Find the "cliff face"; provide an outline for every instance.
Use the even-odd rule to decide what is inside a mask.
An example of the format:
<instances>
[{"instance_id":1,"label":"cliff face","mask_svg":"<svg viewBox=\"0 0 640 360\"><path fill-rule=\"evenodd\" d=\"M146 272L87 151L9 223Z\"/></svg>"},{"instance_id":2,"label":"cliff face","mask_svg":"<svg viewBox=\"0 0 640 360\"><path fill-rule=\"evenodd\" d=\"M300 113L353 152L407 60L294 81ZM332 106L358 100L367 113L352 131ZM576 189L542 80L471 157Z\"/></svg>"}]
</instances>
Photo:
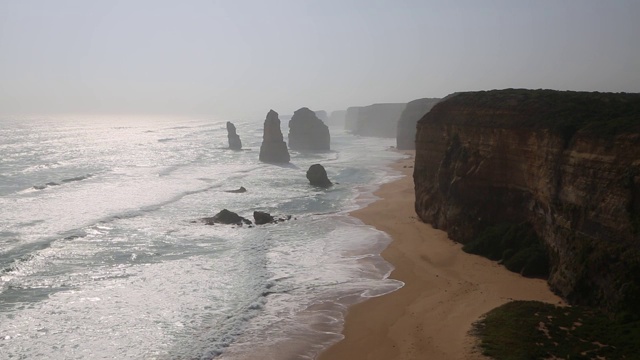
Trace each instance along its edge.
<instances>
[{"instance_id":1,"label":"cliff face","mask_svg":"<svg viewBox=\"0 0 640 360\"><path fill-rule=\"evenodd\" d=\"M276 111L270 110L266 117L264 124L263 137L263 141L260 149L259 160L263 162L274 163L288 163L290 160L290 156L287 147L286 142L283 141L283 137L280 126L280 120Z\"/></svg>"},{"instance_id":2,"label":"cliff face","mask_svg":"<svg viewBox=\"0 0 640 360\"><path fill-rule=\"evenodd\" d=\"M304 107L295 111L289 123L290 132L288 136L290 148L295 150L304 151L326 151L330 150L330 135L328 127L318 118L314 112Z\"/></svg>"},{"instance_id":3,"label":"cliff face","mask_svg":"<svg viewBox=\"0 0 640 360\"><path fill-rule=\"evenodd\" d=\"M396 129L399 117L406 106L406 103L389 103L385 104L375 104L359 108L357 118L356 129L352 129L353 133L362 136L381 137L396 138Z\"/></svg>"},{"instance_id":4,"label":"cliff face","mask_svg":"<svg viewBox=\"0 0 640 360\"><path fill-rule=\"evenodd\" d=\"M323 110L316 110L318 111L314 111L315 116L326 124L328 121L329 117L327 111Z\"/></svg>"},{"instance_id":5,"label":"cliff face","mask_svg":"<svg viewBox=\"0 0 640 360\"><path fill-rule=\"evenodd\" d=\"M438 103L441 99L437 98L424 98L411 101L407 104L400 117L397 124L397 133L396 137L397 141L397 149L404 150L410 150L415 149L415 140L417 123L426 113L430 111L433 106Z\"/></svg>"},{"instance_id":6,"label":"cliff face","mask_svg":"<svg viewBox=\"0 0 640 360\"><path fill-rule=\"evenodd\" d=\"M612 309L640 309L640 95L516 90L460 93L439 103L417 123L415 178L416 211L422 220L447 231L452 239L464 243L472 241L487 227L502 223L527 223L534 229L548 251L550 264L549 285L559 294L574 303L590 304Z\"/></svg>"},{"instance_id":7,"label":"cliff face","mask_svg":"<svg viewBox=\"0 0 640 360\"><path fill-rule=\"evenodd\" d=\"M338 110L331 112L331 113L328 120L327 125L332 126L340 126L344 127L346 115L347 110Z\"/></svg>"},{"instance_id":8,"label":"cliff face","mask_svg":"<svg viewBox=\"0 0 640 360\"><path fill-rule=\"evenodd\" d=\"M355 131L357 129L358 119L359 113L362 108L357 106L355 107L350 107L346 110L345 117L345 130L351 131Z\"/></svg>"}]
</instances>

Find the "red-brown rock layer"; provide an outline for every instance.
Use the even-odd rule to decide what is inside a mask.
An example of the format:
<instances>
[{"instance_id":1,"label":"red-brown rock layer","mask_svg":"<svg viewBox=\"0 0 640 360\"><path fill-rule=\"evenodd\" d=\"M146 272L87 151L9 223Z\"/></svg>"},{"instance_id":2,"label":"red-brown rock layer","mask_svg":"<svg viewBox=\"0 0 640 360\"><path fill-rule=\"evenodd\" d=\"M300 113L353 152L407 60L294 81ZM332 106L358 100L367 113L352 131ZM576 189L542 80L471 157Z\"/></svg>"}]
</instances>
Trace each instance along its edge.
<instances>
[{"instance_id":1,"label":"red-brown rock layer","mask_svg":"<svg viewBox=\"0 0 640 360\"><path fill-rule=\"evenodd\" d=\"M447 231L452 239L465 243L473 240L486 227L502 223L529 223L543 241L550 255L551 267L548 281L553 290L572 302L596 305L611 309L640 308L640 95L519 90L511 89L491 92L461 93L439 103L418 122L416 144L417 149L414 176L416 195L416 211L422 220Z\"/></svg>"}]
</instances>

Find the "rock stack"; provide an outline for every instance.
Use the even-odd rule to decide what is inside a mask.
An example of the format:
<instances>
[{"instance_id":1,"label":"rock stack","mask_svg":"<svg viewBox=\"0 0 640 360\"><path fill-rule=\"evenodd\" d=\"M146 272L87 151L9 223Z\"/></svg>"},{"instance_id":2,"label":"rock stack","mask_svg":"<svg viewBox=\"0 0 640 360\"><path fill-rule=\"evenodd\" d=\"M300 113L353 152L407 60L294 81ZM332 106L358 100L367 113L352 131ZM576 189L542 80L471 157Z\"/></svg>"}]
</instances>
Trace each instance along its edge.
<instances>
[{"instance_id":1,"label":"rock stack","mask_svg":"<svg viewBox=\"0 0 640 360\"><path fill-rule=\"evenodd\" d=\"M322 165L318 164L313 164L315 165L311 165L306 174L306 176L309 181L311 185L321 187L327 188L333 185L331 181L328 178L326 171Z\"/></svg>"},{"instance_id":2,"label":"rock stack","mask_svg":"<svg viewBox=\"0 0 640 360\"><path fill-rule=\"evenodd\" d=\"M331 111L327 124L330 126L340 126L344 128L345 123L346 111L347 110L337 110L332 112Z\"/></svg>"},{"instance_id":3,"label":"rock stack","mask_svg":"<svg viewBox=\"0 0 640 360\"><path fill-rule=\"evenodd\" d=\"M242 148L242 144L239 136L236 132L236 128L234 124L230 122L227 122L226 125L228 133L228 137L229 149L236 150L241 150Z\"/></svg>"},{"instance_id":4,"label":"rock stack","mask_svg":"<svg viewBox=\"0 0 640 360\"><path fill-rule=\"evenodd\" d=\"M290 156L288 152L287 145L283 140L283 136L280 127L280 120L277 112L270 110L265 119L264 126L263 141L260 150L259 160L263 162L272 163L288 163L290 160Z\"/></svg>"},{"instance_id":5,"label":"rock stack","mask_svg":"<svg viewBox=\"0 0 640 360\"><path fill-rule=\"evenodd\" d=\"M330 135L328 127L318 118L314 112L304 106L295 112L289 123L289 147L294 150L305 151L326 151L330 150Z\"/></svg>"},{"instance_id":6,"label":"rock stack","mask_svg":"<svg viewBox=\"0 0 640 360\"><path fill-rule=\"evenodd\" d=\"M356 130L357 128L359 112L363 108L359 106L353 106L355 107L350 107L346 110L345 114L345 118L344 120L345 122L344 129L352 132Z\"/></svg>"}]
</instances>

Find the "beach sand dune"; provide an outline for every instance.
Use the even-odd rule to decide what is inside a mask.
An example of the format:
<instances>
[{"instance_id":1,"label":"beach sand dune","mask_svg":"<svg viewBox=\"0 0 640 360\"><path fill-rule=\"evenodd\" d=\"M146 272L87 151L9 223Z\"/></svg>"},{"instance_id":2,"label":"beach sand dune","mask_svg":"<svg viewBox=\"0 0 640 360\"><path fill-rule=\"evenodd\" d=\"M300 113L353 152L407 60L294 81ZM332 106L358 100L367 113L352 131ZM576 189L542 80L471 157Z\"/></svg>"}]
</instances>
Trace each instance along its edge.
<instances>
[{"instance_id":1,"label":"beach sand dune","mask_svg":"<svg viewBox=\"0 0 640 360\"><path fill-rule=\"evenodd\" d=\"M419 221L414 211L413 152L404 152L412 157L397 162L393 167L406 175L402 179L382 186L376 193L381 199L362 209L355 211L352 215L390 235L393 241L383 253L383 257L396 267L390 277L403 281L406 285L398 291L360 303L350 308L346 317L343 340L326 350L319 356L319 360L362 359L444 359L483 359L477 349L475 338L468 333L472 325L481 315L498 306L511 300L536 300L561 304L561 299L552 293L544 280L524 278L485 258L464 253L460 245L449 239L446 233Z\"/></svg>"}]
</instances>

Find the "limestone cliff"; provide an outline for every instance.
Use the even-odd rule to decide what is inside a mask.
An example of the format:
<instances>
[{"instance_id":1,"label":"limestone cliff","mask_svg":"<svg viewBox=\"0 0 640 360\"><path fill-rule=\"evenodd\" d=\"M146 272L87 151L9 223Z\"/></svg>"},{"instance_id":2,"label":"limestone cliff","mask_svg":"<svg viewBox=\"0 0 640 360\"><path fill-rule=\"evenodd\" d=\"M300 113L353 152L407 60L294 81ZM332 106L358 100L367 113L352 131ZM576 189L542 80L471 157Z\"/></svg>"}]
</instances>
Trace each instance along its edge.
<instances>
[{"instance_id":1,"label":"limestone cliff","mask_svg":"<svg viewBox=\"0 0 640 360\"><path fill-rule=\"evenodd\" d=\"M290 160L290 156L287 147L286 142L283 141L283 137L280 126L280 120L276 111L270 110L266 117L264 124L263 137L263 141L260 149L259 160L263 162L274 163L288 163Z\"/></svg>"},{"instance_id":2,"label":"limestone cliff","mask_svg":"<svg viewBox=\"0 0 640 360\"><path fill-rule=\"evenodd\" d=\"M415 177L416 211L422 220L447 231L452 239L465 243L472 241L486 228L500 223L525 223L533 228L548 251L550 264L548 281L552 289L573 303L591 304L611 309L640 309L640 94L622 94L519 90L507 90L461 93L440 102L417 123Z\"/></svg>"},{"instance_id":3,"label":"limestone cliff","mask_svg":"<svg viewBox=\"0 0 640 360\"><path fill-rule=\"evenodd\" d=\"M413 100L407 104L400 117L397 124L396 138L397 142L397 149L404 150L411 150L415 149L415 140L417 123L426 113L430 111L433 106L438 103L441 99L437 98L423 98L421 99Z\"/></svg>"},{"instance_id":4,"label":"limestone cliff","mask_svg":"<svg viewBox=\"0 0 640 360\"><path fill-rule=\"evenodd\" d=\"M345 123L346 114L347 110L335 110L337 111L332 111L329 117L327 125L332 126L337 126L344 127Z\"/></svg>"},{"instance_id":5,"label":"limestone cliff","mask_svg":"<svg viewBox=\"0 0 640 360\"><path fill-rule=\"evenodd\" d=\"M329 116L326 110L317 110L313 112L317 118L321 120L326 124L328 122Z\"/></svg>"},{"instance_id":6,"label":"limestone cliff","mask_svg":"<svg viewBox=\"0 0 640 360\"><path fill-rule=\"evenodd\" d=\"M402 112L406 106L406 103L385 103L383 104L375 104L363 107L358 110L358 115L356 128L351 131L355 134L363 136L396 138L396 129L398 121Z\"/></svg>"},{"instance_id":7,"label":"limestone cliff","mask_svg":"<svg viewBox=\"0 0 640 360\"><path fill-rule=\"evenodd\" d=\"M303 151L326 151L330 150L330 135L328 127L318 118L314 112L307 108L303 107L295 111L289 123L289 147L294 150Z\"/></svg>"},{"instance_id":8,"label":"limestone cliff","mask_svg":"<svg viewBox=\"0 0 640 360\"><path fill-rule=\"evenodd\" d=\"M362 108L363 107L356 106L347 108L345 115L345 130L351 131L355 131L357 128L359 112Z\"/></svg>"}]
</instances>

